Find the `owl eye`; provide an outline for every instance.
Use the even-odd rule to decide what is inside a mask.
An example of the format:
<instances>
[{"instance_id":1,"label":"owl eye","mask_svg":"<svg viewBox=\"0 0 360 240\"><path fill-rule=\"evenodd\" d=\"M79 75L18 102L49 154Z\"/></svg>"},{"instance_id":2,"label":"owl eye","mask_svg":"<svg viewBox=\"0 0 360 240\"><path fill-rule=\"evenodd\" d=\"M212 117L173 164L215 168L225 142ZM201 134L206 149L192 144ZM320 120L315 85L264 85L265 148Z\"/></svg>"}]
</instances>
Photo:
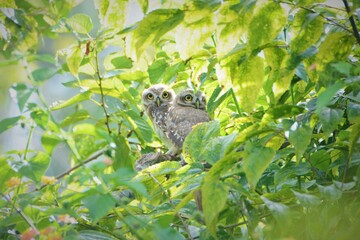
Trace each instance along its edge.
<instances>
[{"instance_id":1,"label":"owl eye","mask_svg":"<svg viewBox=\"0 0 360 240\"><path fill-rule=\"evenodd\" d=\"M148 94L147 95L147 99L151 100L154 99L154 95L150 93Z\"/></svg>"},{"instance_id":2,"label":"owl eye","mask_svg":"<svg viewBox=\"0 0 360 240\"><path fill-rule=\"evenodd\" d=\"M192 96L188 94L189 95L187 95L184 97L185 101L189 101L188 102L192 101L193 97Z\"/></svg>"},{"instance_id":3,"label":"owl eye","mask_svg":"<svg viewBox=\"0 0 360 240\"><path fill-rule=\"evenodd\" d=\"M163 99L164 98L168 98L169 97L169 93L166 91L165 90L162 94Z\"/></svg>"}]
</instances>

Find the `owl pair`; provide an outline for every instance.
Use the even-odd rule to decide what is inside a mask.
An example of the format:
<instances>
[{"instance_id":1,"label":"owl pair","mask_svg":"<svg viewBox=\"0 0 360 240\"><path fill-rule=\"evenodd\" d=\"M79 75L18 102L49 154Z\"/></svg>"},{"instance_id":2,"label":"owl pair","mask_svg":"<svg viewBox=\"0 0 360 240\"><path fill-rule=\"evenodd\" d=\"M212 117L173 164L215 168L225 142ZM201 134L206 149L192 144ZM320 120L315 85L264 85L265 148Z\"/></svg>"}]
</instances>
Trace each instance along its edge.
<instances>
[{"instance_id":1,"label":"owl pair","mask_svg":"<svg viewBox=\"0 0 360 240\"><path fill-rule=\"evenodd\" d=\"M169 154L175 156L181 153L183 143L185 138L191 131L193 126L199 123L209 121L210 119L206 111L206 99L204 93L198 90L195 94L192 89L186 89L182 91L177 95L167 85L157 84L159 85L154 85L147 89L145 89L142 95L142 100L146 113L152 122L156 133L164 145L170 150L165 154Z\"/></svg>"}]
</instances>

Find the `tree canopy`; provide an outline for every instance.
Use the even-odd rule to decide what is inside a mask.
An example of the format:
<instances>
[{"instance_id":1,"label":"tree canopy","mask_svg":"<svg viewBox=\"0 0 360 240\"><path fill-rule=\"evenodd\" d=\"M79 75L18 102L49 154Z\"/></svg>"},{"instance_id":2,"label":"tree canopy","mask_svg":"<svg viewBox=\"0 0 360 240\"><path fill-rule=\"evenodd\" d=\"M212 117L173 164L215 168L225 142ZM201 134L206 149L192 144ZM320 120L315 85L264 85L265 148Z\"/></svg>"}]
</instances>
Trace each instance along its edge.
<instances>
[{"instance_id":1,"label":"tree canopy","mask_svg":"<svg viewBox=\"0 0 360 240\"><path fill-rule=\"evenodd\" d=\"M10 129L18 128L27 132L27 144L0 153L0 239L278 239L353 239L360 235L360 104L360 2L356 0L330 1L296 0L236 0L130 1L125 0L63 1L2 0L0 6L0 66L3 81L11 82L11 95L17 104L17 114L0 119L0 137ZM178 161L162 161L140 171L134 169L135 161L143 155L166 150L155 134L141 104L141 94L144 89L156 83L168 84L176 91L188 87L203 91L207 97L207 111L213 120L196 126L185 140L183 150L184 166ZM51 103L43 96L56 76L62 88L75 94ZM56 176L49 175L49 167L55 163L54 152L59 149L65 149L61 158L70 168ZM4 73L13 65L22 67L26 81L15 82ZM64 41L61 48L46 53L46 46L53 41ZM33 141L42 143L38 148L30 148Z\"/></svg>"}]
</instances>

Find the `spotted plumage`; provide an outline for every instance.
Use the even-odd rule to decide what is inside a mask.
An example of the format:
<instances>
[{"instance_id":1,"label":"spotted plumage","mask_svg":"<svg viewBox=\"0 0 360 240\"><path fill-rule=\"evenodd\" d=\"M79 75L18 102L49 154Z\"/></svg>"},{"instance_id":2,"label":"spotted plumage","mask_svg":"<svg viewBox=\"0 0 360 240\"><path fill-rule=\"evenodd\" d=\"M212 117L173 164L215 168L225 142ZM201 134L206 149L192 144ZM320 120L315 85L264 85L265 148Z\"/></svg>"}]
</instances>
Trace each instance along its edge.
<instances>
[{"instance_id":1,"label":"spotted plumage","mask_svg":"<svg viewBox=\"0 0 360 240\"><path fill-rule=\"evenodd\" d=\"M175 95L174 91L167 86L162 84L157 84L159 85L154 85L149 88L144 90L142 94L142 102L144 106L146 113L152 122L155 131L158 136L165 146L169 147L172 146L171 142L168 137L166 131L167 133L167 126L166 126L169 108L172 106Z\"/></svg>"},{"instance_id":2,"label":"spotted plumage","mask_svg":"<svg viewBox=\"0 0 360 240\"><path fill-rule=\"evenodd\" d=\"M167 128L167 135L170 140L173 146L169 149L168 154L177 155L181 153L183 143L185 138L191 131L194 125L198 124L198 123L210 121L210 119L206 111L206 100L205 95L200 91L195 92L191 89L187 89L180 92L176 97L173 103L173 106L169 108L169 112L167 118L166 124Z\"/></svg>"}]
</instances>

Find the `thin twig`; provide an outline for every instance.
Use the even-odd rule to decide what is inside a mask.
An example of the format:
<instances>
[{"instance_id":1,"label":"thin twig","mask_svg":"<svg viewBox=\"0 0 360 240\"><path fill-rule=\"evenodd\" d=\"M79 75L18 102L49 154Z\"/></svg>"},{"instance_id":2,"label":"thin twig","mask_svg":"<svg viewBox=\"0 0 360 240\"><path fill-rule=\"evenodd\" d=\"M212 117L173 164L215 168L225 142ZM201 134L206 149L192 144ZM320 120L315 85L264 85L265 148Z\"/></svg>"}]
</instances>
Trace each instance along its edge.
<instances>
[{"instance_id":1,"label":"thin twig","mask_svg":"<svg viewBox=\"0 0 360 240\"><path fill-rule=\"evenodd\" d=\"M103 155L104 152L102 151L97 154L91 157L84 161L83 161L77 165L76 165L63 173L62 173L54 178L57 180L59 180L65 176L69 175L70 173L79 168L85 164L86 164L96 159L102 155ZM42 189L48 185L46 184L45 184L41 186L40 187L35 189L34 191L37 191Z\"/></svg>"},{"instance_id":2,"label":"thin twig","mask_svg":"<svg viewBox=\"0 0 360 240\"><path fill-rule=\"evenodd\" d=\"M146 173L153 179L155 183L157 183L162 191L163 192L164 192L169 201L169 202L174 209L176 208L176 207L171 198L169 193L165 190L160 182L149 172ZM187 233L190 240L194 240L193 239L191 235L190 231L187 225L182 217L178 211L177 213L176 213Z\"/></svg>"},{"instance_id":3,"label":"thin twig","mask_svg":"<svg viewBox=\"0 0 360 240\"><path fill-rule=\"evenodd\" d=\"M356 25L355 20L352 14L351 15L351 10L347 1L348 0L343 0L343 2L345 6L347 12L349 16L349 20L351 24L353 30L353 34L356 39L358 43L359 45L360 43L360 34L358 30Z\"/></svg>"},{"instance_id":4,"label":"thin twig","mask_svg":"<svg viewBox=\"0 0 360 240\"><path fill-rule=\"evenodd\" d=\"M16 207L15 205L14 207L15 209L26 222L35 232L37 236L38 235L41 233L39 231L35 226L33 222L21 209ZM12 203L11 199L6 196L5 194L1 193L0 193L6 201L10 204Z\"/></svg>"},{"instance_id":5,"label":"thin twig","mask_svg":"<svg viewBox=\"0 0 360 240\"><path fill-rule=\"evenodd\" d=\"M98 85L100 90L101 96L101 105L104 111L106 119L105 124L107 128L109 134L111 134L112 133L109 125L109 120L110 116L107 111L106 108L105 100L105 96L103 91L102 82L103 78L100 73L100 71L98 55L97 49L95 47L95 55L96 69L96 73L99 80Z\"/></svg>"}]
</instances>

